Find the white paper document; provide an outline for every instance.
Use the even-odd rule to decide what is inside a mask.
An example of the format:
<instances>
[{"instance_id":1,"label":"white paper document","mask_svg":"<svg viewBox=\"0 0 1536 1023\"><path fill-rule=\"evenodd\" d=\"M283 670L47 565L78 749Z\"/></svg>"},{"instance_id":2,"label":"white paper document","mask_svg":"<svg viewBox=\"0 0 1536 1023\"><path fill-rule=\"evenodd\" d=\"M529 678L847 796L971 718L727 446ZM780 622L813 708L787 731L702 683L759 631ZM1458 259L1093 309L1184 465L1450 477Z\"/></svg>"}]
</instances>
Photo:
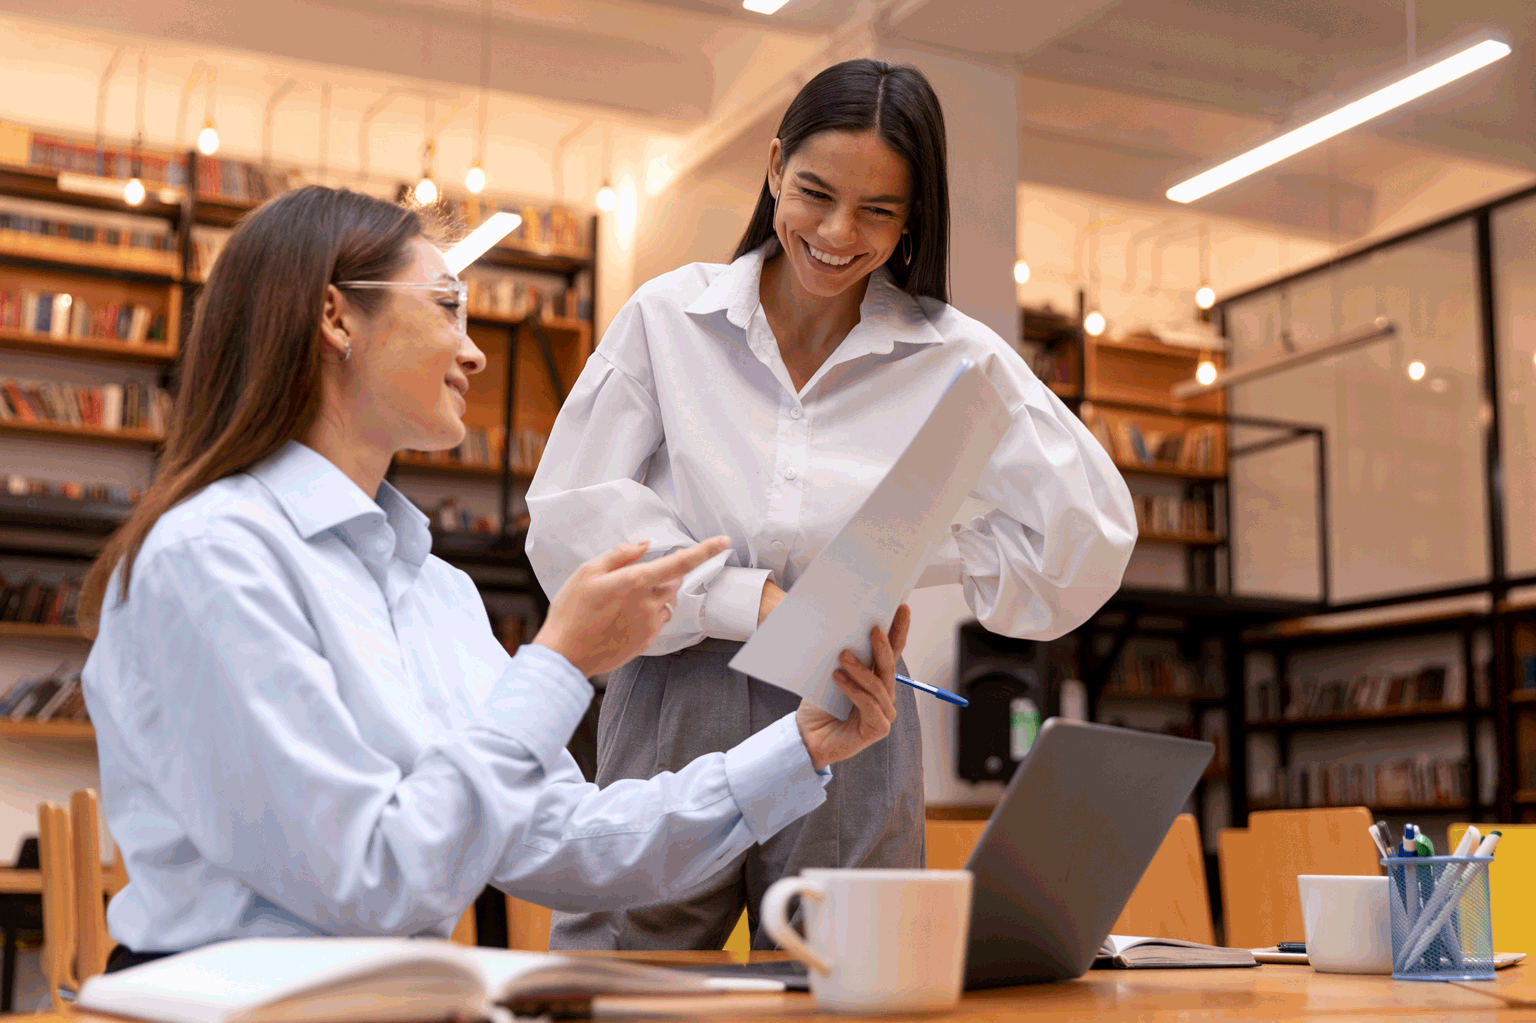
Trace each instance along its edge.
<instances>
[{"instance_id":1,"label":"white paper document","mask_svg":"<svg viewBox=\"0 0 1536 1023\"><path fill-rule=\"evenodd\" d=\"M888 628L897 607L916 585L931 551L936 549L1012 421L1005 404L980 368L966 361L912 441L859 509L807 568L780 603L729 663L731 668L801 695L843 720L853 705L831 678L844 648L868 662L872 652L869 636L872 627Z\"/></svg>"}]
</instances>

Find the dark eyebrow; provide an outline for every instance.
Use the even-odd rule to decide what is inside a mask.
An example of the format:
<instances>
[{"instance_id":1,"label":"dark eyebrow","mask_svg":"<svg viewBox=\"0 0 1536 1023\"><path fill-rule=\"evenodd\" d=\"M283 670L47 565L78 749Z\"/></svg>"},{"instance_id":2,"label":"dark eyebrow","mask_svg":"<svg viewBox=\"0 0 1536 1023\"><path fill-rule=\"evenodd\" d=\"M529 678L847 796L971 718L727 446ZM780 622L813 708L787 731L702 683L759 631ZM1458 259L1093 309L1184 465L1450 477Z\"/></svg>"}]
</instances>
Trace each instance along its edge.
<instances>
[{"instance_id":1,"label":"dark eyebrow","mask_svg":"<svg viewBox=\"0 0 1536 1023\"><path fill-rule=\"evenodd\" d=\"M801 171L796 173L797 179L811 184L818 188L833 194L836 190L828 183L810 171ZM907 199L902 196L891 194L861 197L861 202L872 203L907 204Z\"/></svg>"}]
</instances>

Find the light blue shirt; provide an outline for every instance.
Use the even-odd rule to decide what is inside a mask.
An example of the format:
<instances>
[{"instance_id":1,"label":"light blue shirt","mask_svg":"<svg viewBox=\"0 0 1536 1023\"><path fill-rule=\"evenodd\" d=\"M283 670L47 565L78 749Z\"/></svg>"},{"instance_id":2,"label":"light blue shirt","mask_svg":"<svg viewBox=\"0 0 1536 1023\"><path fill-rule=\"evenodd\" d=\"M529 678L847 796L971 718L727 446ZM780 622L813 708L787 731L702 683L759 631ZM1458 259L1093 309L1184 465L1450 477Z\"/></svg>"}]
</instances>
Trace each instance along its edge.
<instances>
[{"instance_id":1,"label":"light blue shirt","mask_svg":"<svg viewBox=\"0 0 1536 1023\"><path fill-rule=\"evenodd\" d=\"M590 684L561 655L532 644L510 658L492 633L483 603L468 576L431 555L427 518L387 483L373 501L328 460L294 442L262 464L208 486L161 517L135 561L129 600L118 604L114 582L83 677L86 701L97 732L105 816L126 863L130 883L109 904L108 920L113 939L137 951L179 950L222 939L255 936L446 934L486 884L565 912L628 907L669 899L822 802L829 771L816 772L790 715L726 752L704 756L680 772L598 788L585 782L565 747L592 698Z\"/></svg>"}]
</instances>

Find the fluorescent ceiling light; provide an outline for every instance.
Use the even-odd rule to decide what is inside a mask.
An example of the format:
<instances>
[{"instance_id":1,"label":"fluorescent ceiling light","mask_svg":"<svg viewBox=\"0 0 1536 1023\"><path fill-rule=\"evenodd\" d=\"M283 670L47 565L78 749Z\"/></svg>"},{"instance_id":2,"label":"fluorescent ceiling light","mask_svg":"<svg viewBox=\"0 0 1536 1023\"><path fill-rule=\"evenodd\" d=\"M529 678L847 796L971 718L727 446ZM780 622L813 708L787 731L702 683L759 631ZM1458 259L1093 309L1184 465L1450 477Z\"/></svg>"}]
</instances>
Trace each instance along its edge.
<instances>
[{"instance_id":1,"label":"fluorescent ceiling light","mask_svg":"<svg viewBox=\"0 0 1536 1023\"><path fill-rule=\"evenodd\" d=\"M1508 55L1511 51L1510 45L1488 38L1457 53L1278 137L1169 189L1166 194L1168 199L1182 203L1191 202L1460 78Z\"/></svg>"},{"instance_id":2,"label":"fluorescent ceiling light","mask_svg":"<svg viewBox=\"0 0 1536 1023\"><path fill-rule=\"evenodd\" d=\"M1397 326L1384 317L1377 317L1371 326L1292 352L1288 352L1226 372L1218 372L1208 380L1195 379L1175 384L1170 390L1175 399L1183 400L1201 396L1210 392L1264 377L1329 356L1339 354L1366 344L1394 336Z\"/></svg>"},{"instance_id":3,"label":"fluorescent ceiling light","mask_svg":"<svg viewBox=\"0 0 1536 1023\"><path fill-rule=\"evenodd\" d=\"M787 4L788 0L743 0L742 8L756 13L767 14L773 14Z\"/></svg>"},{"instance_id":4,"label":"fluorescent ceiling light","mask_svg":"<svg viewBox=\"0 0 1536 1023\"><path fill-rule=\"evenodd\" d=\"M507 212L496 212L445 253L445 259L451 272L457 274L520 225L522 219L519 214Z\"/></svg>"}]
</instances>

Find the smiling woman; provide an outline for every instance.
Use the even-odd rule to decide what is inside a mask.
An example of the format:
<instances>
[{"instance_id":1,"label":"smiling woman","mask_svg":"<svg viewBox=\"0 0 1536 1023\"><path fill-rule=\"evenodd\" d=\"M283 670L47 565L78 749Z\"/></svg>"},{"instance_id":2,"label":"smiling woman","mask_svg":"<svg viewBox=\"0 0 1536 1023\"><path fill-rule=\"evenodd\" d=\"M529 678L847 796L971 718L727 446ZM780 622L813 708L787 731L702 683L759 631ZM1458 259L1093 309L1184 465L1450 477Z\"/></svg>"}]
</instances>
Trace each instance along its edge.
<instances>
[{"instance_id":1,"label":"smiling woman","mask_svg":"<svg viewBox=\"0 0 1536 1023\"><path fill-rule=\"evenodd\" d=\"M730 659L885 475L965 359L984 368L1016 419L972 495L995 510L958 529L934 557L925 582L963 582L969 606L986 627L1014 636L1050 639L1079 625L1116 589L1136 535L1129 492L1103 449L997 334L947 304L949 221L944 120L938 99L919 70L857 59L821 71L793 99L767 152L764 185L732 263L688 265L645 284L620 311L563 406L530 490L529 556L546 589L558 585L595 551L615 541L645 538L654 552L689 546L698 535L728 534L732 550L690 574L679 592L676 611L646 654L610 675L598 725L598 781L651 778L701 755L729 748L795 703L794 695L729 670ZM891 736L836 770L826 806L739 856L685 898L637 911L557 917L550 939L555 948L720 948L744 906L759 948L773 948L756 915L770 883L808 867L920 867L925 859L921 740L912 689L903 687Z\"/></svg>"}]
</instances>

